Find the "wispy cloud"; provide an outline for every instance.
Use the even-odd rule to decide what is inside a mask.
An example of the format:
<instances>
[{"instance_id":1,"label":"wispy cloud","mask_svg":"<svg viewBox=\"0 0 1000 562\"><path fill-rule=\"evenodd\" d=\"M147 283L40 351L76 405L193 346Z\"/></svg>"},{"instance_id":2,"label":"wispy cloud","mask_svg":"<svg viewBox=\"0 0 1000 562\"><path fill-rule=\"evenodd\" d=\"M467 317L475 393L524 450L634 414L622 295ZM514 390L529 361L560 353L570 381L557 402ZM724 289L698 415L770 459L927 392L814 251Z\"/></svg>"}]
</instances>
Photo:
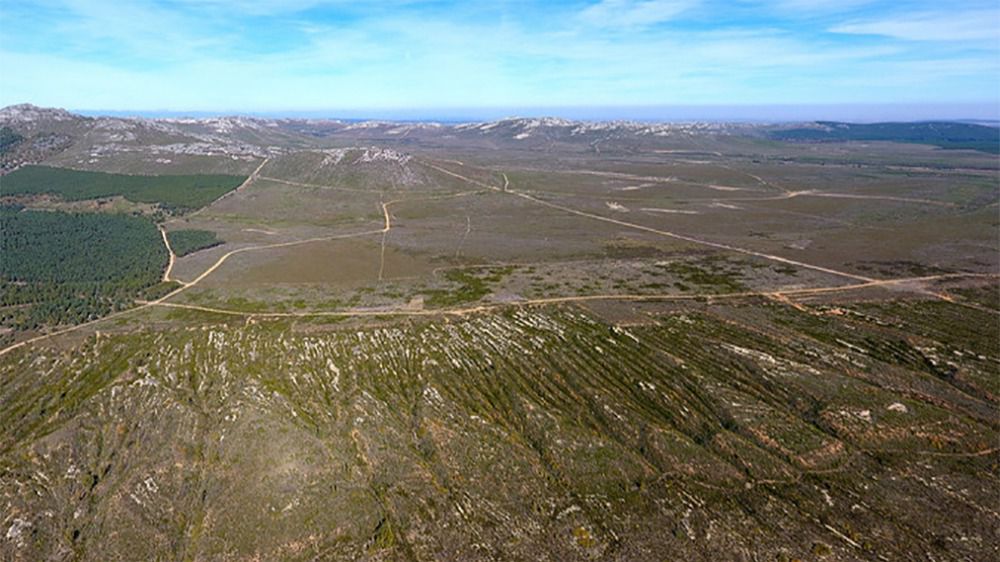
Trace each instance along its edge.
<instances>
[{"instance_id":1,"label":"wispy cloud","mask_svg":"<svg viewBox=\"0 0 1000 562\"><path fill-rule=\"evenodd\" d=\"M849 0L853 7L842 15L825 0L782 0L798 8L763 9L758 0L547 2L530 0L493 4L403 0L367 5L338 0L254 0L249 11L225 0L139 0L116 6L100 0L2 0L0 6L0 105L23 101L80 108L229 110L235 111L376 107L611 105L936 101L995 101L1000 49L989 29L995 12L981 6L929 23L929 0L900 18L896 2Z\"/></svg>"},{"instance_id":2,"label":"wispy cloud","mask_svg":"<svg viewBox=\"0 0 1000 562\"><path fill-rule=\"evenodd\" d=\"M758 2L763 6L782 11L789 11L805 13L834 13L855 10L861 7L876 4L878 0L766 0L763 2Z\"/></svg>"},{"instance_id":3,"label":"wispy cloud","mask_svg":"<svg viewBox=\"0 0 1000 562\"><path fill-rule=\"evenodd\" d=\"M670 20L700 3L696 0L602 0L597 3L589 6L581 11L580 18L585 22L594 26L607 27L622 27L629 28L649 26Z\"/></svg>"},{"instance_id":4,"label":"wispy cloud","mask_svg":"<svg viewBox=\"0 0 1000 562\"><path fill-rule=\"evenodd\" d=\"M830 31L837 33L867 35L877 35L912 41L959 41L986 40L996 42L1000 41L1000 8L990 10L950 11L927 12L874 19L848 22L831 27Z\"/></svg>"}]
</instances>

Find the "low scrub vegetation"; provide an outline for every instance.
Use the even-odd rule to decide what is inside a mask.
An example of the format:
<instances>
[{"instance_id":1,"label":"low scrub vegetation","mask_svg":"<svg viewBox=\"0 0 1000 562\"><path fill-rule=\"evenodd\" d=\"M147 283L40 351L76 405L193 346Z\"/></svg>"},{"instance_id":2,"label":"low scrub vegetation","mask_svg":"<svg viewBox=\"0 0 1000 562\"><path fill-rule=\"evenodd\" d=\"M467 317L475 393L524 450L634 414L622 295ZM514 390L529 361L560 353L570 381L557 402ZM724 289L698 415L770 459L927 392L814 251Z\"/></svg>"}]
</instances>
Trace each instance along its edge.
<instances>
[{"instance_id":1,"label":"low scrub vegetation","mask_svg":"<svg viewBox=\"0 0 1000 562\"><path fill-rule=\"evenodd\" d=\"M19 134L9 127L5 126L0 128L0 155L6 154L10 150L23 140L23 136Z\"/></svg>"},{"instance_id":2,"label":"low scrub vegetation","mask_svg":"<svg viewBox=\"0 0 1000 562\"><path fill-rule=\"evenodd\" d=\"M78 559L308 560L316 556L285 556L297 545L315 542L323 560L410 559L410 553L449 553L448 559L477 560L482 544L491 544L498 560L648 560L633 544L677 560L730 560L741 545L750 544L761 560L912 560L926 553L940 560L977 560L998 541L981 510L995 495L996 394L990 381L997 363L996 346L938 338L933 331L958 322L996 327L996 314L917 300L806 311L777 304L652 309L641 325L617 326L575 307L516 309L440 321L337 327L176 311L173 329L109 333L87 340L73 353L54 354L39 346L17 351L0 364L0 457L7 472L0 493L25 540L0 542L0 559L45 560L73 547ZM931 374L952 365L954 375Z\"/></svg>"}]
</instances>

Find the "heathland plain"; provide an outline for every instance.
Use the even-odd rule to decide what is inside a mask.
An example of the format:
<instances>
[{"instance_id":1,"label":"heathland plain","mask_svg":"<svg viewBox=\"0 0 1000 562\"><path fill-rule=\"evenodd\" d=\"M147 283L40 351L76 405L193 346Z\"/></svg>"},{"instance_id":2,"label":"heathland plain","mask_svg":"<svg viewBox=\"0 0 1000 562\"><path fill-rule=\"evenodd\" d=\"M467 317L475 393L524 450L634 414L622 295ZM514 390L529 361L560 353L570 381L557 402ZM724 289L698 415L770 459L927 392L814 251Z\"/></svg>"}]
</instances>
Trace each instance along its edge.
<instances>
[{"instance_id":1,"label":"heathland plain","mask_svg":"<svg viewBox=\"0 0 1000 562\"><path fill-rule=\"evenodd\" d=\"M75 560L994 560L1000 553L1000 483L998 229L997 129L964 124L903 126L594 123L522 118L461 125L313 120L86 118L59 110L15 105L0 111L0 216L4 256L0 262L0 558Z\"/></svg>"}]
</instances>

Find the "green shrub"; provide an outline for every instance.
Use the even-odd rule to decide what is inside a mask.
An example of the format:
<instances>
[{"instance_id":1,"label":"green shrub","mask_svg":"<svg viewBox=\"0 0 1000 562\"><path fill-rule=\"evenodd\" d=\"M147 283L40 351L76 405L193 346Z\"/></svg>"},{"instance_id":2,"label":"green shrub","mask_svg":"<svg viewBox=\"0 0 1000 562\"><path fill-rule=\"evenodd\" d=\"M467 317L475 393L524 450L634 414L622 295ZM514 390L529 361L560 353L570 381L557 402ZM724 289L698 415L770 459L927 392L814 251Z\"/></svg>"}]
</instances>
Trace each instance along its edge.
<instances>
[{"instance_id":1,"label":"green shrub","mask_svg":"<svg viewBox=\"0 0 1000 562\"><path fill-rule=\"evenodd\" d=\"M205 249L219 245L223 243L212 231L192 229L185 229L183 230L169 231L167 234L168 240L172 249L177 256L184 256L200 250Z\"/></svg>"}]
</instances>

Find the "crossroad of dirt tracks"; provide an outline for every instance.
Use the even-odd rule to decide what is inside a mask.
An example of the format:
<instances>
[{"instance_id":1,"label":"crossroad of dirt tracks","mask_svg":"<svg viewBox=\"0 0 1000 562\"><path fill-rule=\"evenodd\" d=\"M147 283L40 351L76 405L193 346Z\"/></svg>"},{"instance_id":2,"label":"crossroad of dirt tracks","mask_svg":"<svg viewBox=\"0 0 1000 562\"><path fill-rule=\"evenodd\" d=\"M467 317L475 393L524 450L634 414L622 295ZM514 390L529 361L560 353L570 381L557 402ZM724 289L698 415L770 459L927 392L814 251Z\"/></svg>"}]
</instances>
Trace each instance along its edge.
<instances>
[{"instance_id":1,"label":"crossroad of dirt tracks","mask_svg":"<svg viewBox=\"0 0 1000 562\"><path fill-rule=\"evenodd\" d=\"M963 278L997 278L994 274L961 273L879 280L758 251L637 224L581 210L538 198L528 193L511 189L509 179L503 174L504 186L497 186L471 178L427 161L429 167L480 188L463 192L388 201L380 204L384 222L382 228L350 233L238 248L223 254L207 269L190 281L171 280L170 276L176 257L169 244L165 229L159 228L170 259L162 280L178 282L179 287L160 298L150 301L139 301L138 306L97 319L18 342L0 350L0 356L35 342L65 334L138 311L157 306L236 316L264 318L308 317L438 316L444 315L459 316L488 311L503 307L529 306L600 301L687 301L700 300L717 301L761 297L785 300L790 298L871 288L921 284L939 280ZM399 203L454 198L483 193L488 190L513 195L537 204L579 216L709 247L752 256L834 275L854 281L850 284L770 291L749 291L715 294L602 294L518 300L464 307L425 310L404 307L285 312L250 312L166 301L204 280L235 254L286 247L316 242L380 235L379 281L383 279L386 239L392 229L391 206ZM260 177L259 172L269 160L265 160L237 190L243 189ZM949 295L918 289L922 293L953 302ZM294 185L313 185L282 181ZM462 165L456 160L447 162Z\"/></svg>"}]
</instances>

